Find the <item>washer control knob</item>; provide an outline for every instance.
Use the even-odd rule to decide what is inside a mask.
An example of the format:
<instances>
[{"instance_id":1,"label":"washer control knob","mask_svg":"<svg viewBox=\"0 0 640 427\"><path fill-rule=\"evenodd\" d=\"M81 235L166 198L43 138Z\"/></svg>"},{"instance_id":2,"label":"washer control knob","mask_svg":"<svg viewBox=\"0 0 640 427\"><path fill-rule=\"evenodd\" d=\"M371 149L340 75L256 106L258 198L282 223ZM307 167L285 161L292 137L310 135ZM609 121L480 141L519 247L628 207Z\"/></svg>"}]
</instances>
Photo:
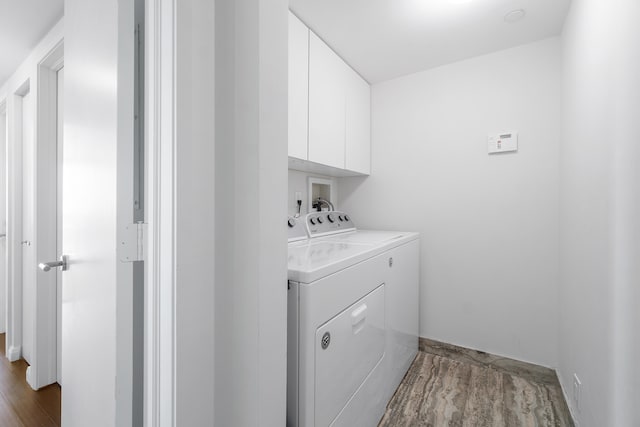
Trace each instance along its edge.
<instances>
[{"instance_id":1,"label":"washer control knob","mask_svg":"<svg viewBox=\"0 0 640 427\"><path fill-rule=\"evenodd\" d=\"M350 221L350 220L349 216L345 214L344 217L345 221Z\"/></svg>"},{"instance_id":2,"label":"washer control knob","mask_svg":"<svg viewBox=\"0 0 640 427\"><path fill-rule=\"evenodd\" d=\"M320 217L318 217L317 220L319 224L322 224L323 222L322 218Z\"/></svg>"},{"instance_id":3,"label":"washer control knob","mask_svg":"<svg viewBox=\"0 0 640 427\"><path fill-rule=\"evenodd\" d=\"M329 214L328 213L327 218L331 223L335 222L335 218L334 218L333 214Z\"/></svg>"},{"instance_id":4,"label":"washer control knob","mask_svg":"<svg viewBox=\"0 0 640 427\"><path fill-rule=\"evenodd\" d=\"M344 221L344 219L342 215L339 215L339 221L342 221L340 222Z\"/></svg>"},{"instance_id":5,"label":"washer control knob","mask_svg":"<svg viewBox=\"0 0 640 427\"><path fill-rule=\"evenodd\" d=\"M309 219L309 222L313 225L317 224L316 223L315 217L314 219L313 217Z\"/></svg>"},{"instance_id":6,"label":"washer control knob","mask_svg":"<svg viewBox=\"0 0 640 427\"><path fill-rule=\"evenodd\" d=\"M293 228L296 224L296 220L293 218L289 218L288 221L288 226L289 228Z\"/></svg>"}]
</instances>

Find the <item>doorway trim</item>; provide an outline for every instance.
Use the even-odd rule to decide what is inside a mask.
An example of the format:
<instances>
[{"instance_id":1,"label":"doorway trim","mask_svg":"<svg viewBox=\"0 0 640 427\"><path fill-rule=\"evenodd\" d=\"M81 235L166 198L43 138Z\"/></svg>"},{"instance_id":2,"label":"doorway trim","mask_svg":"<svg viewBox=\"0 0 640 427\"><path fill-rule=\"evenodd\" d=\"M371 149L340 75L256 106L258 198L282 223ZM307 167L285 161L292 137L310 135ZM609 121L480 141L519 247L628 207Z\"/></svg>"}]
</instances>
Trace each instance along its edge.
<instances>
[{"instance_id":1,"label":"doorway trim","mask_svg":"<svg viewBox=\"0 0 640 427\"><path fill-rule=\"evenodd\" d=\"M35 218L34 247L37 263L52 261L58 259L58 170L60 165L58 155L58 115L57 72L63 67L64 55L64 42L61 38L37 63L37 95L35 157ZM56 272L45 272L36 270L34 336L32 364L27 370L27 381L34 390L56 382L58 377L57 348L57 288L60 274L56 268Z\"/></svg>"},{"instance_id":2,"label":"doorway trim","mask_svg":"<svg viewBox=\"0 0 640 427\"><path fill-rule=\"evenodd\" d=\"M28 76L7 98L7 190L7 287L6 350L6 357L11 362L19 360L22 354L23 336L23 327L22 314L23 310L22 257L22 193L23 179L22 140L23 118L22 109L23 97L31 91L31 80Z\"/></svg>"},{"instance_id":3,"label":"doorway trim","mask_svg":"<svg viewBox=\"0 0 640 427\"><path fill-rule=\"evenodd\" d=\"M4 280L4 289L2 289L2 297L0 301L1 306L0 311L2 317L1 322L1 327L0 332L5 333L7 326L6 322L7 314L7 294L8 290L7 269L7 250L6 227L7 217L6 215L8 206L7 201L8 196L7 187L7 158L6 154L7 150L8 142L7 134L8 130L7 107L6 97L4 93L0 93L0 116L4 122L3 127L4 131L1 137L3 144L0 144L0 148L3 152L0 158L3 164L4 172L2 179L2 185L0 192L4 197L3 204L4 202L2 216L4 221L4 225L0 219L0 232L4 232L4 237L0 238L0 246L4 239L5 252L4 257L0 258L0 263L2 263L4 268L3 272L3 276L0 280Z\"/></svg>"},{"instance_id":4,"label":"doorway trim","mask_svg":"<svg viewBox=\"0 0 640 427\"><path fill-rule=\"evenodd\" d=\"M40 98L38 76L38 66L63 39L63 19L57 22L31 51L29 55L8 79L4 87L0 89L6 97L7 131L6 147L7 229L7 244L6 275L7 279L6 308L6 356L9 361L16 361L21 357L23 349L23 326L22 311L23 297L22 274L22 189L23 185L22 142L22 101L25 94L29 93L33 96L34 110L33 125L34 143L34 189L36 185L35 157L38 149L38 122ZM37 245L36 236L37 232L34 219L34 235L29 239ZM31 301L37 311L37 303L34 292ZM34 246L34 260L37 260L37 252ZM35 355L35 334L33 340L33 352ZM37 273L35 288L37 292ZM34 208L37 213L37 204ZM38 267L34 265L34 270Z\"/></svg>"},{"instance_id":5,"label":"doorway trim","mask_svg":"<svg viewBox=\"0 0 640 427\"><path fill-rule=\"evenodd\" d=\"M172 427L176 424L175 359L176 338L175 317L175 270L176 260L174 251L175 237L175 148L176 142L175 109L175 18L176 0L148 0L146 4L145 46L146 64L145 87L146 123L145 140L148 170L145 209L149 233L145 243L148 248L145 263L145 369L144 426L149 427Z\"/></svg>"},{"instance_id":6,"label":"doorway trim","mask_svg":"<svg viewBox=\"0 0 640 427\"><path fill-rule=\"evenodd\" d=\"M0 116L4 120L3 127L3 134L0 138L3 142L0 146L2 153L0 156L4 172L1 180L0 194L3 198L2 205L3 212L0 216L0 232L4 232L4 237L0 237L0 248L4 242L4 256L0 258L0 263L2 263L3 273L0 280L4 281L4 288L2 288L2 298L0 298L0 317L1 327L0 332L5 333L7 326L7 301L8 287L7 264L7 243L6 234L7 212L8 206L7 201L8 197L7 186L7 152L8 140L7 136L8 132L7 104L7 100L4 93L0 93Z\"/></svg>"}]
</instances>

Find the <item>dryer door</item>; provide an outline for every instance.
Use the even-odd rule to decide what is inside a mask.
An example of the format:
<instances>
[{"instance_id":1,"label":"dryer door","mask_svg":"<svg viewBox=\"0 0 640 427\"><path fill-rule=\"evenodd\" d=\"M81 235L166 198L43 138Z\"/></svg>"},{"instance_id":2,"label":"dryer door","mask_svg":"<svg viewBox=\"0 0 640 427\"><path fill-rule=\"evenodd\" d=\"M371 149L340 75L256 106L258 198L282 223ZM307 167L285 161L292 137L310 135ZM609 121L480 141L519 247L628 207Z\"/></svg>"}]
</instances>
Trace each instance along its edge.
<instances>
[{"instance_id":1,"label":"dryer door","mask_svg":"<svg viewBox=\"0 0 640 427\"><path fill-rule=\"evenodd\" d=\"M315 426L322 427L330 425L384 355L385 339L385 312L384 283L316 330L315 362Z\"/></svg>"}]
</instances>

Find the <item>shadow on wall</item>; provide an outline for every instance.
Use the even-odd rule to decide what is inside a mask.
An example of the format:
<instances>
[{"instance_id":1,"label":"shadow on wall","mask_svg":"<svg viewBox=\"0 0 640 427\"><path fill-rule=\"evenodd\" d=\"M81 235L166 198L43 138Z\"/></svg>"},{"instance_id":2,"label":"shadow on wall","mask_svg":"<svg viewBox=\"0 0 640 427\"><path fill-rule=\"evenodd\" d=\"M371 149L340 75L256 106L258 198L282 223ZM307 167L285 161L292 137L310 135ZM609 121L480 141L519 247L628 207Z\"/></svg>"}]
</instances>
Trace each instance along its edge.
<instances>
[{"instance_id":1,"label":"shadow on wall","mask_svg":"<svg viewBox=\"0 0 640 427\"><path fill-rule=\"evenodd\" d=\"M363 185L366 180L370 178L369 176L363 176L361 177L347 177L338 179L338 186L340 190L338 194L338 201L340 205L342 205Z\"/></svg>"}]
</instances>

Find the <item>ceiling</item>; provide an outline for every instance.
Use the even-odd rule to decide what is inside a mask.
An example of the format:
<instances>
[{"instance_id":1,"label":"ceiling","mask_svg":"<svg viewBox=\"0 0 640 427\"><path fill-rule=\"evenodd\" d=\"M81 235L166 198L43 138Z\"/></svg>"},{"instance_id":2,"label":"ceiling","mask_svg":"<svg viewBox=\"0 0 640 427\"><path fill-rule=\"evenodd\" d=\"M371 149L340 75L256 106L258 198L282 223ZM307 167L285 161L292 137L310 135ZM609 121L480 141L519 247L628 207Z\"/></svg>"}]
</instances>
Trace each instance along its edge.
<instances>
[{"instance_id":1,"label":"ceiling","mask_svg":"<svg viewBox=\"0 0 640 427\"><path fill-rule=\"evenodd\" d=\"M31 51L53 26L63 16L64 8L64 0L0 0L0 87L10 77L17 68L27 57Z\"/></svg>"},{"instance_id":2,"label":"ceiling","mask_svg":"<svg viewBox=\"0 0 640 427\"><path fill-rule=\"evenodd\" d=\"M290 0L290 8L300 18L368 81L374 83L476 56L550 37L560 33L571 0ZM4 83L48 31L63 15L64 0L0 0L0 85ZM515 9L526 9L526 17L517 23L504 23L504 15Z\"/></svg>"},{"instance_id":3,"label":"ceiling","mask_svg":"<svg viewBox=\"0 0 640 427\"><path fill-rule=\"evenodd\" d=\"M374 83L476 56L512 47L560 34L571 0L290 0L290 9L368 81ZM508 12L523 8L526 12L525 18L515 23L506 23L504 17Z\"/></svg>"}]
</instances>

